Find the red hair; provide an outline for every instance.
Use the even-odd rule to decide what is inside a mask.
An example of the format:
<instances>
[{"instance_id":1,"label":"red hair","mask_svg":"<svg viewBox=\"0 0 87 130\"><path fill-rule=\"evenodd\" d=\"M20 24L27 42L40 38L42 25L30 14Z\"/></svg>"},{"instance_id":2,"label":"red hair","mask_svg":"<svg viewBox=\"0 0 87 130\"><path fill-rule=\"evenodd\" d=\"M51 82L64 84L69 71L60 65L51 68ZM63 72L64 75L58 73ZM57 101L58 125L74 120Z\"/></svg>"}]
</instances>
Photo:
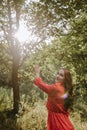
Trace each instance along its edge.
<instances>
[{"instance_id":1,"label":"red hair","mask_svg":"<svg viewBox=\"0 0 87 130\"><path fill-rule=\"evenodd\" d=\"M70 71L66 69L62 69L64 70L64 85L65 89L68 93L68 96L65 100L65 109L71 108L72 110L73 100L73 90L72 81L72 77Z\"/></svg>"},{"instance_id":2,"label":"red hair","mask_svg":"<svg viewBox=\"0 0 87 130\"><path fill-rule=\"evenodd\" d=\"M65 76L64 80L64 84L66 91L67 91L72 88L72 77L70 71L66 69L62 69L64 70L64 78Z\"/></svg>"}]
</instances>

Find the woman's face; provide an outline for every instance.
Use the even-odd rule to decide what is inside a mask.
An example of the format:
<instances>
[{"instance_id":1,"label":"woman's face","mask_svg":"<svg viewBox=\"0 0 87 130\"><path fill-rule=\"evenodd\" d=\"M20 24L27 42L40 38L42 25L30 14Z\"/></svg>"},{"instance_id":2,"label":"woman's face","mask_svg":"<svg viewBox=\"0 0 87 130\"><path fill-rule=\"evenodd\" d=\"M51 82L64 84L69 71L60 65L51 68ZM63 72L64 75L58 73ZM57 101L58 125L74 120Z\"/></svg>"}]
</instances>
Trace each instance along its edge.
<instances>
[{"instance_id":1,"label":"woman's face","mask_svg":"<svg viewBox=\"0 0 87 130\"><path fill-rule=\"evenodd\" d=\"M59 70L56 76L56 82L64 82L65 77L64 72L64 70L62 69L60 70Z\"/></svg>"}]
</instances>

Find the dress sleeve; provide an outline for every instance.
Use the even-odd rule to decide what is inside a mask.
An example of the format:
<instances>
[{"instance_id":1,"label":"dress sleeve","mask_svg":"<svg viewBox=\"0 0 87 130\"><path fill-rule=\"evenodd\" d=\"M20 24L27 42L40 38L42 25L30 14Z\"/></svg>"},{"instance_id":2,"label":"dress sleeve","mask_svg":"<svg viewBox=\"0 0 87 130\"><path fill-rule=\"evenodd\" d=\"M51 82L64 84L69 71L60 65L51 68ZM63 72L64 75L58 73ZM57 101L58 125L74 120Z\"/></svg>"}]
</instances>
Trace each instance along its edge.
<instances>
[{"instance_id":1,"label":"dress sleeve","mask_svg":"<svg viewBox=\"0 0 87 130\"><path fill-rule=\"evenodd\" d=\"M50 85L45 83L45 81L44 83L41 77L39 77L34 80L34 84L37 86L43 91L48 94L53 90L56 88L55 84Z\"/></svg>"}]
</instances>

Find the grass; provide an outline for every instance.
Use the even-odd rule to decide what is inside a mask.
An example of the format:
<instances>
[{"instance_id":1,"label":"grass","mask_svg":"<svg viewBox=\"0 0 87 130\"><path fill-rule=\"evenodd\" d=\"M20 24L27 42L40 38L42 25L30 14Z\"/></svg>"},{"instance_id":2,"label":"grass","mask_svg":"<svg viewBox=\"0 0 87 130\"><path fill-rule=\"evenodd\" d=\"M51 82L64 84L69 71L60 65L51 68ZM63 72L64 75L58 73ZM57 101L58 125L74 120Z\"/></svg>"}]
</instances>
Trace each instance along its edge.
<instances>
[{"instance_id":1,"label":"grass","mask_svg":"<svg viewBox=\"0 0 87 130\"><path fill-rule=\"evenodd\" d=\"M45 101L39 100L34 102L34 103L32 106L26 99L26 103L25 101L24 103L25 100L22 98L25 98L25 96L22 96L21 100L21 104L20 108L19 113L18 115L14 116L10 113L10 111L12 108L12 103L13 105L12 98L12 94L11 90L7 90L0 88L0 130L44 130L46 129L47 115L47 111L45 105ZM78 112L73 112L75 113L71 113L70 119L72 122L75 128L75 130L87 130L87 123L85 122L81 122L81 118Z\"/></svg>"}]
</instances>

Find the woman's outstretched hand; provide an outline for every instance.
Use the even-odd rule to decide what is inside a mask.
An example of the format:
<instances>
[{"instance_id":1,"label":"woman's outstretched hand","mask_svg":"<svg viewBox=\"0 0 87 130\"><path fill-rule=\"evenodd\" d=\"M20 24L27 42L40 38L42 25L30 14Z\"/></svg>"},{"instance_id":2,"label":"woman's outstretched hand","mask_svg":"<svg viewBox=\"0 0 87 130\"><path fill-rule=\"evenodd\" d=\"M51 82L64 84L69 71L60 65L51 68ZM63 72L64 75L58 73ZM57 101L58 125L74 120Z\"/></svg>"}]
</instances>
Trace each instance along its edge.
<instances>
[{"instance_id":1,"label":"woman's outstretched hand","mask_svg":"<svg viewBox=\"0 0 87 130\"><path fill-rule=\"evenodd\" d=\"M40 77L40 69L39 65L38 65L34 67L35 72L36 76L36 77Z\"/></svg>"}]
</instances>

